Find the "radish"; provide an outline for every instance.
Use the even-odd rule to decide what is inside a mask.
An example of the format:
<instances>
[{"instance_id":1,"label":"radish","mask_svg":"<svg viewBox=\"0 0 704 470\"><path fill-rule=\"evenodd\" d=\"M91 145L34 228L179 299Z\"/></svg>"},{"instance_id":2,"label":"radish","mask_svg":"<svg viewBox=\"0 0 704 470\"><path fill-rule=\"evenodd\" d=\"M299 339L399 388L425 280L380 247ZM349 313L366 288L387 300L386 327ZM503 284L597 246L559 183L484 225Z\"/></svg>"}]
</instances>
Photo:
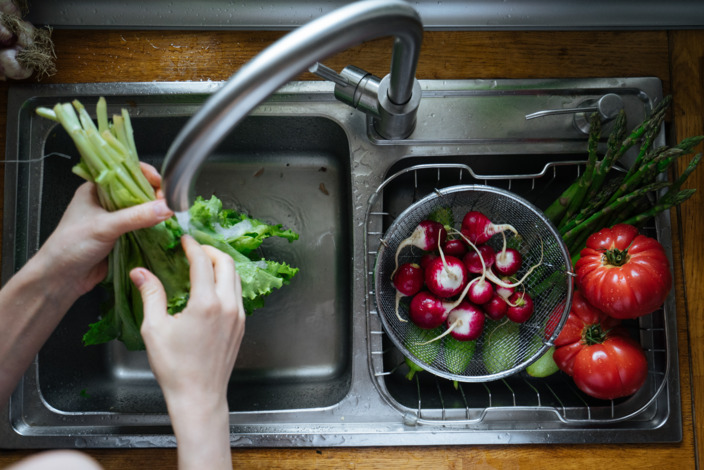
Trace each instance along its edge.
<instances>
[{"instance_id":1,"label":"radish","mask_svg":"<svg viewBox=\"0 0 704 470\"><path fill-rule=\"evenodd\" d=\"M490 301L480 306L483 310L491 319L496 321L500 320L505 317L507 312L508 308L507 300L498 294L496 292Z\"/></svg>"},{"instance_id":2,"label":"radish","mask_svg":"<svg viewBox=\"0 0 704 470\"><path fill-rule=\"evenodd\" d=\"M508 307L506 315L510 320L516 323L522 323L528 320L534 311L534 304L532 299L526 292L515 292L508 300Z\"/></svg>"},{"instance_id":3,"label":"radish","mask_svg":"<svg viewBox=\"0 0 704 470\"><path fill-rule=\"evenodd\" d=\"M404 263L398 269L393 278L393 284L396 290L396 305L395 310L397 318L403 322L407 321L399 315L398 310L400 298L406 296L412 296L419 292L423 286L424 280L424 274L423 270L418 264L412 263Z\"/></svg>"},{"instance_id":4,"label":"radish","mask_svg":"<svg viewBox=\"0 0 704 470\"><path fill-rule=\"evenodd\" d=\"M432 251L445 241L447 233L444 227L441 223L429 220L426 220L419 223L410 236L402 241L397 248L395 255L395 268L392 274L392 278L398 268L398 260L400 252L407 246L414 246L426 251Z\"/></svg>"},{"instance_id":5,"label":"radish","mask_svg":"<svg viewBox=\"0 0 704 470\"><path fill-rule=\"evenodd\" d=\"M441 334L430 340L421 344L427 344L438 340L448 335L448 334L460 341L467 341L476 340L482 333L485 321L484 312L476 306L466 301L462 301L448 313L446 324L447 329Z\"/></svg>"},{"instance_id":6,"label":"radish","mask_svg":"<svg viewBox=\"0 0 704 470\"><path fill-rule=\"evenodd\" d=\"M522 262L522 256L519 251L514 248L507 248L507 242L505 234L502 231L503 241L503 249L496 254L495 261L493 268L496 273L503 276L510 276L516 273L520 269Z\"/></svg>"},{"instance_id":7,"label":"radish","mask_svg":"<svg viewBox=\"0 0 704 470\"><path fill-rule=\"evenodd\" d=\"M470 341L475 340L480 336L483 331L485 320L484 312L480 308L465 301L451 311L446 321L447 327L451 336L460 341Z\"/></svg>"},{"instance_id":8,"label":"radish","mask_svg":"<svg viewBox=\"0 0 704 470\"><path fill-rule=\"evenodd\" d=\"M510 276L516 273L520 269L522 262L522 256L519 251L513 248L508 248L496 254L496 258L493 267L494 271L499 275L504 276Z\"/></svg>"},{"instance_id":9,"label":"radish","mask_svg":"<svg viewBox=\"0 0 704 470\"><path fill-rule=\"evenodd\" d=\"M433 329L442 325L445 321L451 310L455 307L454 303L443 301L435 295L427 291L421 291L414 296L411 300L409 308L409 315L412 322L417 326L424 329Z\"/></svg>"},{"instance_id":10,"label":"radish","mask_svg":"<svg viewBox=\"0 0 704 470\"><path fill-rule=\"evenodd\" d=\"M471 247L476 258L472 257L470 264L473 270L477 270L482 275L472 280L468 285L469 289L468 294L471 301L477 304L482 304L487 302L492 298L494 291L492 284L486 281L486 274L489 269L487 266L480 248L467 239L461 232L460 235L467 243ZM493 249L489 248L489 250L483 249L490 258L493 254ZM466 262L462 261L466 269ZM477 267L473 266L478 263Z\"/></svg>"},{"instance_id":11,"label":"radish","mask_svg":"<svg viewBox=\"0 0 704 470\"><path fill-rule=\"evenodd\" d=\"M431 261L439 256L435 253L430 252L422 255L420 261L420 267L425 270L428 266Z\"/></svg>"},{"instance_id":12,"label":"radish","mask_svg":"<svg viewBox=\"0 0 704 470\"><path fill-rule=\"evenodd\" d=\"M468 238L471 243L478 244L482 244L489 240L494 235L508 230L517 235L518 233L514 227L508 224L493 224L486 215L478 211L469 211L464 217L461 226L461 231L464 236Z\"/></svg>"},{"instance_id":13,"label":"radish","mask_svg":"<svg viewBox=\"0 0 704 470\"><path fill-rule=\"evenodd\" d=\"M473 303L479 305L489 302L494 296L495 292L493 284L486 280L485 276L481 276L470 281L471 286L467 294L468 299Z\"/></svg>"},{"instance_id":14,"label":"radish","mask_svg":"<svg viewBox=\"0 0 704 470\"><path fill-rule=\"evenodd\" d=\"M495 291L500 296L505 300L507 300L514 294L515 290L515 286L511 283L511 279L507 277L500 278L501 284L496 284Z\"/></svg>"},{"instance_id":15,"label":"radish","mask_svg":"<svg viewBox=\"0 0 704 470\"><path fill-rule=\"evenodd\" d=\"M447 298L452 297L458 294L467 286L468 280L468 274L464 265L460 259L452 256L443 256L441 251L441 256L431 261L425 270L425 284L430 291L441 298Z\"/></svg>"},{"instance_id":16,"label":"radish","mask_svg":"<svg viewBox=\"0 0 704 470\"><path fill-rule=\"evenodd\" d=\"M458 258L462 258L467 252L467 248L465 244L462 240L455 238L451 239L447 239L442 246L442 250L446 256L447 255L454 256Z\"/></svg>"},{"instance_id":17,"label":"radish","mask_svg":"<svg viewBox=\"0 0 704 470\"><path fill-rule=\"evenodd\" d=\"M468 271L474 274L480 274L484 272L485 267L488 268L494 264L495 260L495 250L489 245L483 244L476 247L476 250L469 250L462 259Z\"/></svg>"}]
</instances>

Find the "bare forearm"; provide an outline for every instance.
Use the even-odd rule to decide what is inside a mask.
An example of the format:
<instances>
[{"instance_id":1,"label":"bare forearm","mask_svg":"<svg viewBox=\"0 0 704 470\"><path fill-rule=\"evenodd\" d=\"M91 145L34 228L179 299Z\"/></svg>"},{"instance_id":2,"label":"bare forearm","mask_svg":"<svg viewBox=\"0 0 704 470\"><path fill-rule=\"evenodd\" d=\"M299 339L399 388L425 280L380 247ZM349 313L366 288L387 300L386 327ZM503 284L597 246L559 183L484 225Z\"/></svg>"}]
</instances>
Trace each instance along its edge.
<instances>
[{"instance_id":1,"label":"bare forearm","mask_svg":"<svg viewBox=\"0 0 704 470\"><path fill-rule=\"evenodd\" d=\"M22 375L75 299L67 293L65 284L67 276L52 276L43 264L43 259L31 259L0 291L0 339L0 406L4 406Z\"/></svg>"},{"instance_id":2,"label":"bare forearm","mask_svg":"<svg viewBox=\"0 0 704 470\"><path fill-rule=\"evenodd\" d=\"M225 469L232 470L231 452L229 437L229 415L227 403L224 399L218 400L201 400L189 395L185 400L167 399L172 424L177 441L178 463L179 470L201 470L205 468L216 470Z\"/></svg>"}]
</instances>

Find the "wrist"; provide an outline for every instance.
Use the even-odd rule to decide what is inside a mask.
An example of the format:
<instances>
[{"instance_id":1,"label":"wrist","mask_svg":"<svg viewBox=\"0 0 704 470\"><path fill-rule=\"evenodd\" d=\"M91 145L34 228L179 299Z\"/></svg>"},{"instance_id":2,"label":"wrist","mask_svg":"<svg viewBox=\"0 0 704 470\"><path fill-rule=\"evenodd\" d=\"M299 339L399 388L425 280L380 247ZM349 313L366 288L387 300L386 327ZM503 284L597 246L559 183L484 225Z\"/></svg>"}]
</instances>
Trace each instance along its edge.
<instances>
[{"instance_id":1,"label":"wrist","mask_svg":"<svg viewBox=\"0 0 704 470\"><path fill-rule=\"evenodd\" d=\"M21 271L31 283L37 286L36 293L44 297L47 301L57 306L57 310L67 310L81 296L77 292L76 286L78 282L70 268L65 268L55 261L55 258L41 250L29 259Z\"/></svg>"},{"instance_id":2,"label":"wrist","mask_svg":"<svg viewBox=\"0 0 704 470\"><path fill-rule=\"evenodd\" d=\"M177 443L179 465L179 469L232 469L232 464L230 447L229 410L226 398L222 397L217 399L204 399L195 395L183 395L178 397L167 397L167 405Z\"/></svg>"}]
</instances>

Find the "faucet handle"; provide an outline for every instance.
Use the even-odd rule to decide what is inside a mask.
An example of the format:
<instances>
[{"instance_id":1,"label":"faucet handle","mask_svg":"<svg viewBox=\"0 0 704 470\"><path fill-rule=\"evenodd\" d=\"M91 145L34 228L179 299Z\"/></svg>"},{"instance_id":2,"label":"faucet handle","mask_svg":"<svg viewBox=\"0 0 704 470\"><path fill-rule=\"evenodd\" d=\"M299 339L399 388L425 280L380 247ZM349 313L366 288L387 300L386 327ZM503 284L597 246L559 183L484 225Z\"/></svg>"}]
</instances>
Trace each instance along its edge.
<instances>
[{"instance_id":1,"label":"faucet handle","mask_svg":"<svg viewBox=\"0 0 704 470\"><path fill-rule=\"evenodd\" d=\"M354 66L347 66L339 74L334 70L318 62L314 63L308 70L324 79L335 83L335 97L344 103L375 117L379 117L379 99L378 94L380 79L372 74L364 70Z\"/></svg>"},{"instance_id":2,"label":"faucet handle","mask_svg":"<svg viewBox=\"0 0 704 470\"><path fill-rule=\"evenodd\" d=\"M598 112L603 121L608 121L616 117L623 107L623 99L618 95L613 93L609 93L604 95L597 100L588 100L581 105L575 108L571 108L543 110L532 113L525 116L527 120L546 116L562 114L570 114Z\"/></svg>"},{"instance_id":3,"label":"faucet handle","mask_svg":"<svg viewBox=\"0 0 704 470\"><path fill-rule=\"evenodd\" d=\"M336 84L344 87L349 85L349 80L336 72L335 70L320 63L320 62L316 62L307 69L312 73L324 79L325 80L330 81Z\"/></svg>"}]
</instances>

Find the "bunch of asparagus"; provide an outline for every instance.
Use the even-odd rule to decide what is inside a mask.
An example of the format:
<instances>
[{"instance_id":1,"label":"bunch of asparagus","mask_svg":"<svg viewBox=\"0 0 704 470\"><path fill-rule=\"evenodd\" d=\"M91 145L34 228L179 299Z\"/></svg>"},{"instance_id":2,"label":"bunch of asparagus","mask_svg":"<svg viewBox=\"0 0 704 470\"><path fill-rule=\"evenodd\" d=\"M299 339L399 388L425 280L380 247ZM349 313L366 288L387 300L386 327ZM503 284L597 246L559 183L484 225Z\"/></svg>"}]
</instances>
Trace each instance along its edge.
<instances>
[{"instance_id":1,"label":"bunch of asparagus","mask_svg":"<svg viewBox=\"0 0 704 470\"><path fill-rule=\"evenodd\" d=\"M659 132L666 113L671 103L671 97L667 96L657 105L643 122L628 134L626 128L626 117L623 111L615 118L614 127L608 137L604 155L600 158L597 148L601 137L601 122L597 113L591 115L588 142L588 157L584 172L546 209L545 213L558 229L574 259L578 257L590 234L618 223L625 223L639 226L658 213L682 203L694 195L695 189L681 189L683 183L701 161L702 153L694 156L687 167L678 178L670 182L662 174L667 171L679 157L692 154L695 147L704 140L704 136L688 137L673 147L664 146L654 148L653 143ZM627 151L636 145L640 145L633 165L626 171L612 171L615 165Z\"/></svg>"}]
</instances>

